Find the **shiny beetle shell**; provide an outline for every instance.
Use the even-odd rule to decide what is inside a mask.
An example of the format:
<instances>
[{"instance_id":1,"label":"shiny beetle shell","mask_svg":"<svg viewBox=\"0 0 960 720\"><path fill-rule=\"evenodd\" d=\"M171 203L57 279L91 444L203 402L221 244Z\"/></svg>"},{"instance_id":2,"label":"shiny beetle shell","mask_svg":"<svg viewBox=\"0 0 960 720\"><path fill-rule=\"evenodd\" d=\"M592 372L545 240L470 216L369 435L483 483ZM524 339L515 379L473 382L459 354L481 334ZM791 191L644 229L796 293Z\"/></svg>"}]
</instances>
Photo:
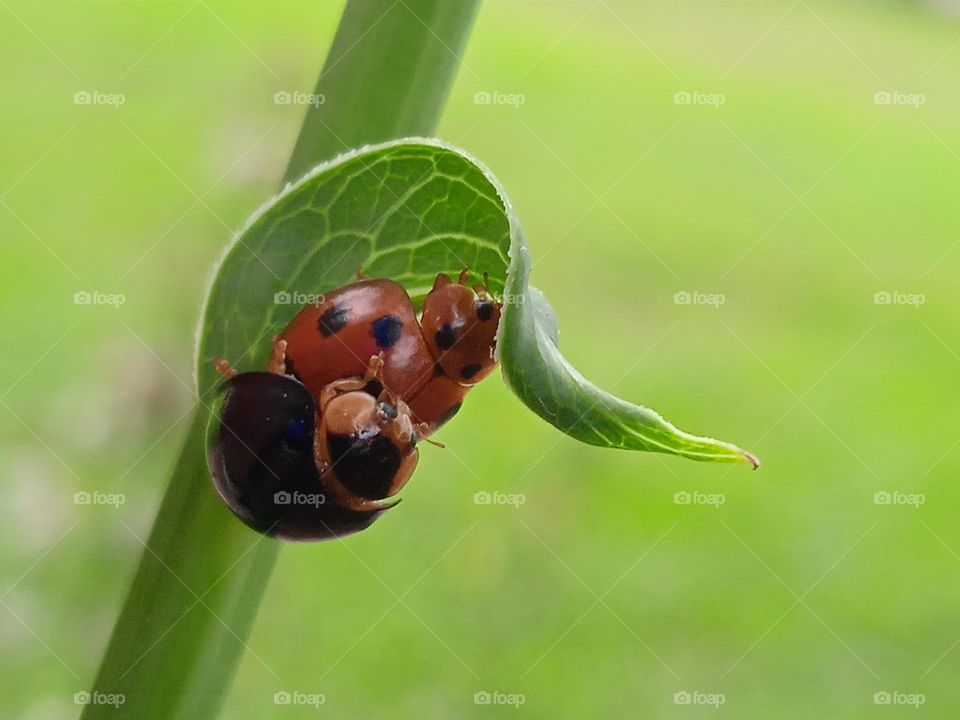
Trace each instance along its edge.
<instances>
[{"instance_id":1,"label":"shiny beetle shell","mask_svg":"<svg viewBox=\"0 0 960 720\"><path fill-rule=\"evenodd\" d=\"M286 341L286 370L302 382L316 394L333 381L354 376L363 376L371 357L381 353L385 361L382 374L382 384L401 398L411 394L433 377L433 361L422 335L413 305L403 286L388 280L362 280L326 294L320 302L305 306L279 335L280 340Z\"/></svg>"},{"instance_id":2,"label":"shiny beetle shell","mask_svg":"<svg viewBox=\"0 0 960 720\"><path fill-rule=\"evenodd\" d=\"M421 322L423 336L433 356L446 375L461 385L472 386L490 374L497 364L494 358L495 340L502 308L482 287L478 293L465 285L465 276L461 275L461 283L455 283L441 273L436 279L433 288L425 299Z\"/></svg>"},{"instance_id":3,"label":"shiny beetle shell","mask_svg":"<svg viewBox=\"0 0 960 720\"><path fill-rule=\"evenodd\" d=\"M420 455L416 445L418 437L411 421L409 409L400 401L379 400L364 391L351 391L332 398L322 410L320 427L316 437L317 464L324 469L323 475L327 486L338 503L359 511L377 509L381 506L377 501L393 496L406 484L416 467Z\"/></svg>"},{"instance_id":4,"label":"shiny beetle shell","mask_svg":"<svg viewBox=\"0 0 960 720\"><path fill-rule=\"evenodd\" d=\"M320 540L347 535L365 529L392 505L360 511L332 502L331 494L317 468L313 451L316 407L313 395L305 386L293 378L268 372L246 372L229 379L221 386L218 417L213 425L208 461L215 488L227 506L244 522L254 530L286 540Z\"/></svg>"}]
</instances>

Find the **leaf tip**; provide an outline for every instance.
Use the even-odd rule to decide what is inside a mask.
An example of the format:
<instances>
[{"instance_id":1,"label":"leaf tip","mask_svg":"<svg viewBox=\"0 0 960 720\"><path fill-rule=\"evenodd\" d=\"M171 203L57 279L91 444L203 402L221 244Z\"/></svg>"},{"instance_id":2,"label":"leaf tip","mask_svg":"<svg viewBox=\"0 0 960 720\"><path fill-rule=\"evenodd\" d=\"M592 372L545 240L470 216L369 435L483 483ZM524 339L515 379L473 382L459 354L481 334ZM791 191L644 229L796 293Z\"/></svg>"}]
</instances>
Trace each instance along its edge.
<instances>
[{"instance_id":1,"label":"leaf tip","mask_svg":"<svg viewBox=\"0 0 960 720\"><path fill-rule=\"evenodd\" d=\"M758 470L761 466L761 462L759 458L753 454L745 450L740 449L739 451L743 457L745 461L751 464L753 470Z\"/></svg>"}]
</instances>

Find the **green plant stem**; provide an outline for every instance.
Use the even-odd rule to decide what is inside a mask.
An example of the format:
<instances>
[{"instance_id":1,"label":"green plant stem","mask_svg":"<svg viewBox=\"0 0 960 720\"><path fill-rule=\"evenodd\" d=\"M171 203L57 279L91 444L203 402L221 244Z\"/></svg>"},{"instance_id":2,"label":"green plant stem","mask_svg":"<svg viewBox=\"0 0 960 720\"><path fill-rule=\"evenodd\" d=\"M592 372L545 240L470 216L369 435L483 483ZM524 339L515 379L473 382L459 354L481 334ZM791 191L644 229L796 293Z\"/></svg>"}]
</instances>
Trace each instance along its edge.
<instances>
[{"instance_id":1,"label":"green plant stem","mask_svg":"<svg viewBox=\"0 0 960 720\"><path fill-rule=\"evenodd\" d=\"M82 718L135 718L139 720L210 719L217 716L241 657L280 546L276 541L256 535L228 513L212 489L203 452L208 411L201 406L193 419L130 590L110 640L94 686L95 693L124 695L123 705L87 704ZM316 88L326 101L308 111L283 181L294 180L316 164L348 148L402 136L434 133L480 0L349 0Z\"/></svg>"},{"instance_id":2,"label":"green plant stem","mask_svg":"<svg viewBox=\"0 0 960 720\"><path fill-rule=\"evenodd\" d=\"M443 109L480 0L351 0L347 4L334 41L316 87L316 93L324 98L324 104L306 116L285 176L286 181L294 181L319 162L346 150L404 136L433 134Z\"/></svg>"}]
</instances>

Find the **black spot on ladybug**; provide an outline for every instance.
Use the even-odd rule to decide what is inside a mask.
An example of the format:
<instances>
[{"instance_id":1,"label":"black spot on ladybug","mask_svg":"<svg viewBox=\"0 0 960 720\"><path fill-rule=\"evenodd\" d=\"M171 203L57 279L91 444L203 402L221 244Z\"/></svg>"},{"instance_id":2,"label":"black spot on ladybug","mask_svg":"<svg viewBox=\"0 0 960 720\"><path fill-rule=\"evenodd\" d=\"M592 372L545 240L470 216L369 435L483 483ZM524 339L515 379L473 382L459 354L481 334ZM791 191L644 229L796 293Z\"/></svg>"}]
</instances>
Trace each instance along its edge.
<instances>
[{"instance_id":1,"label":"black spot on ladybug","mask_svg":"<svg viewBox=\"0 0 960 720\"><path fill-rule=\"evenodd\" d=\"M369 499L381 499L388 496L393 480L401 464L400 450L387 438L379 433L364 437L351 434L329 434L326 439L331 452L332 470L343 485L354 494Z\"/></svg>"},{"instance_id":2,"label":"black spot on ladybug","mask_svg":"<svg viewBox=\"0 0 960 720\"><path fill-rule=\"evenodd\" d=\"M324 337L328 337L340 331L347 323L347 308L341 305L334 304L322 313L319 320L319 329Z\"/></svg>"},{"instance_id":3,"label":"black spot on ladybug","mask_svg":"<svg viewBox=\"0 0 960 720\"><path fill-rule=\"evenodd\" d=\"M461 370L460 373L461 378L468 380L475 376L483 367L479 364L472 364L464 366Z\"/></svg>"},{"instance_id":4,"label":"black spot on ladybug","mask_svg":"<svg viewBox=\"0 0 960 720\"><path fill-rule=\"evenodd\" d=\"M450 324L445 324L435 333L435 340L438 347L444 350L447 350L453 347L457 340L455 331Z\"/></svg>"},{"instance_id":5,"label":"black spot on ladybug","mask_svg":"<svg viewBox=\"0 0 960 720\"><path fill-rule=\"evenodd\" d=\"M394 315L386 315L374 320L371 324L371 332L378 346L382 348L388 348L393 345L400 339L403 325L402 321Z\"/></svg>"},{"instance_id":6,"label":"black spot on ladybug","mask_svg":"<svg viewBox=\"0 0 960 720\"><path fill-rule=\"evenodd\" d=\"M440 420L439 424L443 424L447 422L451 419L458 413L462 406L462 402L458 402L445 411Z\"/></svg>"},{"instance_id":7,"label":"black spot on ladybug","mask_svg":"<svg viewBox=\"0 0 960 720\"><path fill-rule=\"evenodd\" d=\"M486 321L490 320L493 314L493 309L494 307L492 302L488 300L478 301L475 305L475 310L478 320L482 321Z\"/></svg>"},{"instance_id":8,"label":"black spot on ladybug","mask_svg":"<svg viewBox=\"0 0 960 720\"><path fill-rule=\"evenodd\" d=\"M435 363L433 367L433 377L445 376L445 372L439 363Z\"/></svg>"}]
</instances>

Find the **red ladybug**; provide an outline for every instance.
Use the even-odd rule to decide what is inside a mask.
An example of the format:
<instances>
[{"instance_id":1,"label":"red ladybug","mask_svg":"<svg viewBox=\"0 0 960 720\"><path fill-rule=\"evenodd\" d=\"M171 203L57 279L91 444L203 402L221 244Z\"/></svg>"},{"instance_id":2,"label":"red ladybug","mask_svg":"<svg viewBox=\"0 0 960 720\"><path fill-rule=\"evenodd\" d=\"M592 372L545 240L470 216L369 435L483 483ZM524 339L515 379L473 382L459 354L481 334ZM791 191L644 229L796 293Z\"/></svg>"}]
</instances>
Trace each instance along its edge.
<instances>
[{"instance_id":1,"label":"red ladybug","mask_svg":"<svg viewBox=\"0 0 960 720\"><path fill-rule=\"evenodd\" d=\"M474 291L466 286L467 269L460 274L459 284L440 273L424 302L423 318L418 322L412 301L402 285L389 280L361 280L327 294L322 301L305 306L276 339L284 346L283 368L317 394L333 381L363 375L371 357L381 353L384 361L381 376L382 386L407 403L416 423L425 423L424 436L432 433L457 413L469 388L491 372L496 366L493 353L501 306L480 286ZM366 389L376 396L380 389L375 386Z\"/></svg>"},{"instance_id":2,"label":"red ladybug","mask_svg":"<svg viewBox=\"0 0 960 720\"><path fill-rule=\"evenodd\" d=\"M474 291L466 286L466 270L463 270L458 283L454 283L445 274L438 274L432 289L425 299L421 322L422 331L432 355L445 373L459 384L468 387L476 384L492 372L497 364L494 358L495 338L501 314L501 305L490 297L485 286L477 286Z\"/></svg>"}]
</instances>

